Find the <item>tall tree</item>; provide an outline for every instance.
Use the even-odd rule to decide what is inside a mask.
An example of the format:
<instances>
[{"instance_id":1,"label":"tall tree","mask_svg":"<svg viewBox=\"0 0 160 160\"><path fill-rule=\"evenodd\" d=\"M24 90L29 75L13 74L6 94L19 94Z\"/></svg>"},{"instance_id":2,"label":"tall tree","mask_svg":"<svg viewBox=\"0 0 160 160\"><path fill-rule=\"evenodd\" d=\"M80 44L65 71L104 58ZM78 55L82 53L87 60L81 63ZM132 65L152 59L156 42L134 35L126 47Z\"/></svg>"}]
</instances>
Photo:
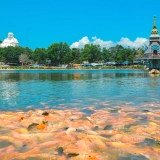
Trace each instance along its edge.
<instances>
[{"instance_id":1,"label":"tall tree","mask_svg":"<svg viewBox=\"0 0 160 160\"><path fill-rule=\"evenodd\" d=\"M51 63L54 64L58 65L60 59L59 54L59 43L54 43L48 47L47 52L47 56L50 61L51 59Z\"/></svg>"},{"instance_id":2,"label":"tall tree","mask_svg":"<svg viewBox=\"0 0 160 160\"><path fill-rule=\"evenodd\" d=\"M44 48L37 48L33 51L33 55L32 53L31 57L33 61L38 63L41 64L45 64L46 63L47 55L47 50Z\"/></svg>"},{"instance_id":3,"label":"tall tree","mask_svg":"<svg viewBox=\"0 0 160 160\"><path fill-rule=\"evenodd\" d=\"M22 54L19 56L19 60L22 64L22 67L25 63L26 65L29 61L29 56L26 54Z\"/></svg>"},{"instance_id":4,"label":"tall tree","mask_svg":"<svg viewBox=\"0 0 160 160\"><path fill-rule=\"evenodd\" d=\"M65 42L66 43L59 42L61 43L54 43L48 47L47 51L48 59L50 59L52 63L56 64L57 65L64 63L66 63L66 61L68 61L67 55L68 57L70 53L70 49L67 43Z\"/></svg>"},{"instance_id":5,"label":"tall tree","mask_svg":"<svg viewBox=\"0 0 160 160\"><path fill-rule=\"evenodd\" d=\"M0 48L0 62L5 62L6 58L5 52L4 48Z\"/></svg>"},{"instance_id":6,"label":"tall tree","mask_svg":"<svg viewBox=\"0 0 160 160\"><path fill-rule=\"evenodd\" d=\"M61 63L65 63L64 64L69 62L69 58L71 53L71 50L69 46L65 41L63 44L62 42L61 56L60 55L61 59ZM61 46L61 45L60 44L60 46Z\"/></svg>"},{"instance_id":7,"label":"tall tree","mask_svg":"<svg viewBox=\"0 0 160 160\"><path fill-rule=\"evenodd\" d=\"M71 62L74 63L81 63L80 59L81 55L81 50L78 48L72 48L71 53Z\"/></svg>"},{"instance_id":8,"label":"tall tree","mask_svg":"<svg viewBox=\"0 0 160 160\"><path fill-rule=\"evenodd\" d=\"M91 56L89 61L92 62L97 62L102 60L101 50L100 45L91 44L90 47L90 54Z\"/></svg>"},{"instance_id":9,"label":"tall tree","mask_svg":"<svg viewBox=\"0 0 160 160\"><path fill-rule=\"evenodd\" d=\"M82 52L81 56L81 60L82 62L85 61L90 61L91 57L90 50L90 44L85 44L85 45Z\"/></svg>"},{"instance_id":10,"label":"tall tree","mask_svg":"<svg viewBox=\"0 0 160 160\"><path fill-rule=\"evenodd\" d=\"M104 62L107 62L114 61L113 54L112 55L110 51L109 53L109 49L108 51L105 47L102 49L102 55Z\"/></svg>"}]
</instances>

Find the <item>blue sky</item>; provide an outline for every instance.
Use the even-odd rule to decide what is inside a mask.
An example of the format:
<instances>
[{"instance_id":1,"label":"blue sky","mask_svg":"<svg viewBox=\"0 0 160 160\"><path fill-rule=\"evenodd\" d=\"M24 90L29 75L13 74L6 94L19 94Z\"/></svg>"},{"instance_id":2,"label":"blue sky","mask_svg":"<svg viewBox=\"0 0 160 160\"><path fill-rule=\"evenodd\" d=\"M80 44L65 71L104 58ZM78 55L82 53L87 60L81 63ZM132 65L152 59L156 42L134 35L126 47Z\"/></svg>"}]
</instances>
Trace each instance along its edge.
<instances>
[{"instance_id":1,"label":"blue sky","mask_svg":"<svg viewBox=\"0 0 160 160\"><path fill-rule=\"evenodd\" d=\"M151 1L147 0L86 0L58 0L60 1L50 0L2 0L0 6L1 23L0 26L0 40L4 40L7 36L8 32L13 32L15 37L19 40L19 45L25 47L27 46L32 49L38 48L46 48L55 42L67 42L71 46L75 46L82 47L86 43L91 43L91 42L103 45L111 45L121 42L125 43L133 45L137 38L145 38L142 39L142 43L149 38L152 29L153 23L153 18L155 14L157 17L157 26L160 30L160 1L158 0ZM136 43L141 42L141 39L139 39Z\"/></svg>"}]
</instances>

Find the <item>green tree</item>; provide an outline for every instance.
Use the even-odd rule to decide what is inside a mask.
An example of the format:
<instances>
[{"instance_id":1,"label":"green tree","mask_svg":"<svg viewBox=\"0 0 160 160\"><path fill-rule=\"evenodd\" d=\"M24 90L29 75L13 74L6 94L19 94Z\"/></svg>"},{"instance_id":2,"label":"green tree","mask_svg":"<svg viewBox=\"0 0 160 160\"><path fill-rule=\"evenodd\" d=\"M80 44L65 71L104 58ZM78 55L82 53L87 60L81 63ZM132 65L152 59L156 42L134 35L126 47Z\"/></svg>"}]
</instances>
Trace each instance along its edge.
<instances>
[{"instance_id":1,"label":"green tree","mask_svg":"<svg viewBox=\"0 0 160 160\"><path fill-rule=\"evenodd\" d=\"M102 60L101 50L100 45L91 44L90 47L90 56L91 54L89 61L92 62L98 62Z\"/></svg>"},{"instance_id":2,"label":"green tree","mask_svg":"<svg viewBox=\"0 0 160 160\"><path fill-rule=\"evenodd\" d=\"M6 58L6 54L4 48L0 48L0 62L5 62Z\"/></svg>"},{"instance_id":3,"label":"green tree","mask_svg":"<svg viewBox=\"0 0 160 160\"><path fill-rule=\"evenodd\" d=\"M60 48L61 49L61 54L60 54L61 61L60 62L64 64L66 63L69 63L70 60L71 50L68 44L65 42L63 43L61 42L60 44L62 45L60 45L61 48ZM62 44L61 43L62 43Z\"/></svg>"},{"instance_id":4,"label":"green tree","mask_svg":"<svg viewBox=\"0 0 160 160\"><path fill-rule=\"evenodd\" d=\"M29 56L26 54L22 54L19 56L19 60L22 64L22 67L25 63L26 65L29 61Z\"/></svg>"},{"instance_id":5,"label":"green tree","mask_svg":"<svg viewBox=\"0 0 160 160\"><path fill-rule=\"evenodd\" d=\"M31 54L31 58L34 62L38 62L40 64L45 64L46 63L47 55L47 50L44 48L36 48L33 52L32 56Z\"/></svg>"},{"instance_id":6,"label":"green tree","mask_svg":"<svg viewBox=\"0 0 160 160\"><path fill-rule=\"evenodd\" d=\"M124 50L120 50L119 52L118 50L115 58L115 62L120 63L126 60L123 58L125 57L124 54L125 54Z\"/></svg>"},{"instance_id":7,"label":"green tree","mask_svg":"<svg viewBox=\"0 0 160 160\"><path fill-rule=\"evenodd\" d=\"M54 43L48 47L47 52L47 56L50 61L51 59L51 63L53 63L57 65L59 62L59 43Z\"/></svg>"},{"instance_id":8,"label":"green tree","mask_svg":"<svg viewBox=\"0 0 160 160\"><path fill-rule=\"evenodd\" d=\"M112 55L111 52L105 48L103 48L102 51L102 55L104 62L107 62L114 61L113 53Z\"/></svg>"},{"instance_id":9,"label":"green tree","mask_svg":"<svg viewBox=\"0 0 160 160\"><path fill-rule=\"evenodd\" d=\"M47 51L48 59L50 59L52 63L56 64L57 65L68 62L68 58L69 60L68 56L70 56L70 49L67 43L65 42L66 43L59 42L61 43L54 43L48 47Z\"/></svg>"},{"instance_id":10,"label":"green tree","mask_svg":"<svg viewBox=\"0 0 160 160\"><path fill-rule=\"evenodd\" d=\"M80 59L81 55L81 50L78 48L72 48L71 53L71 63L81 63Z\"/></svg>"},{"instance_id":11,"label":"green tree","mask_svg":"<svg viewBox=\"0 0 160 160\"><path fill-rule=\"evenodd\" d=\"M143 48L138 48L136 51L136 52L135 56L138 57L140 57L144 55L144 48L142 47Z\"/></svg>"},{"instance_id":12,"label":"green tree","mask_svg":"<svg viewBox=\"0 0 160 160\"><path fill-rule=\"evenodd\" d=\"M8 63L18 63L18 59L19 55L18 56L16 49L18 48L16 47L9 46L4 48L5 52L5 55L6 63L10 62Z\"/></svg>"},{"instance_id":13,"label":"green tree","mask_svg":"<svg viewBox=\"0 0 160 160\"><path fill-rule=\"evenodd\" d=\"M81 56L80 60L81 58L81 62L86 61L90 61L91 57L90 50L90 44L86 44L83 49Z\"/></svg>"}]
</instances>

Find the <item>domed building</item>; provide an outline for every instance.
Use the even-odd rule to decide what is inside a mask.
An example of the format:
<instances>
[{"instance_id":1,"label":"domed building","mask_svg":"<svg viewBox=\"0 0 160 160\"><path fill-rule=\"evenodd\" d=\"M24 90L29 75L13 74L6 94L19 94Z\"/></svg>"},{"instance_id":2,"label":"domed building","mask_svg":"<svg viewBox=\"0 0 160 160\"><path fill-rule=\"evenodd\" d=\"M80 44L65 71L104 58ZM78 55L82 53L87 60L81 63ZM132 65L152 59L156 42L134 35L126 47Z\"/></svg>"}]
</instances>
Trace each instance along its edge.
<instances>
[{"instance_id":1,"label":"domed building","mask_svg":"<svg viewBox=\"0 0 160 160\"><path fill-rule=\"evenodd\" d=\"M14 46L12 47L18 46L18 41L15 37L14 39L14 34L11 32L8 33L8 38L4 39L4 40L0 45L1 49L2 48L10 46Z\"/></svg>"}]
</instances>

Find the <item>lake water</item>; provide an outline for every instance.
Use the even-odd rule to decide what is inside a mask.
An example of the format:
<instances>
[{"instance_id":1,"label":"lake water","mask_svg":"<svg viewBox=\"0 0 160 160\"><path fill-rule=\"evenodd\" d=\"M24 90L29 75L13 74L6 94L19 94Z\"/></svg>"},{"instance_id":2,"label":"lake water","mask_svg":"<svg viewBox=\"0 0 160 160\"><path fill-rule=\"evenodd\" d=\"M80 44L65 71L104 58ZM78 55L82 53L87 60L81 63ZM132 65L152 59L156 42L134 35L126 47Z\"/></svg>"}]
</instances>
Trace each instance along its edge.
<instances>
[{"instance_id":1,"label":"lake water","mask_svg":"<svg viewBox=\"0 0 160 160\"><path fill-rule=\"evenodd\" d=\"M94 106L98 109L106 107L119 106L140 106L146 103L159 103L160 87L160 78L151 76L148 73L148 71L138 70L53 70L12 70L0 71L0 111L6 111L29 110L35 108L43 108L47 106L51 108L65 109L68 108L81 108L85 112L89 114L90 110L87 110L87 107Z\"/></svg>"}]
</instances>

